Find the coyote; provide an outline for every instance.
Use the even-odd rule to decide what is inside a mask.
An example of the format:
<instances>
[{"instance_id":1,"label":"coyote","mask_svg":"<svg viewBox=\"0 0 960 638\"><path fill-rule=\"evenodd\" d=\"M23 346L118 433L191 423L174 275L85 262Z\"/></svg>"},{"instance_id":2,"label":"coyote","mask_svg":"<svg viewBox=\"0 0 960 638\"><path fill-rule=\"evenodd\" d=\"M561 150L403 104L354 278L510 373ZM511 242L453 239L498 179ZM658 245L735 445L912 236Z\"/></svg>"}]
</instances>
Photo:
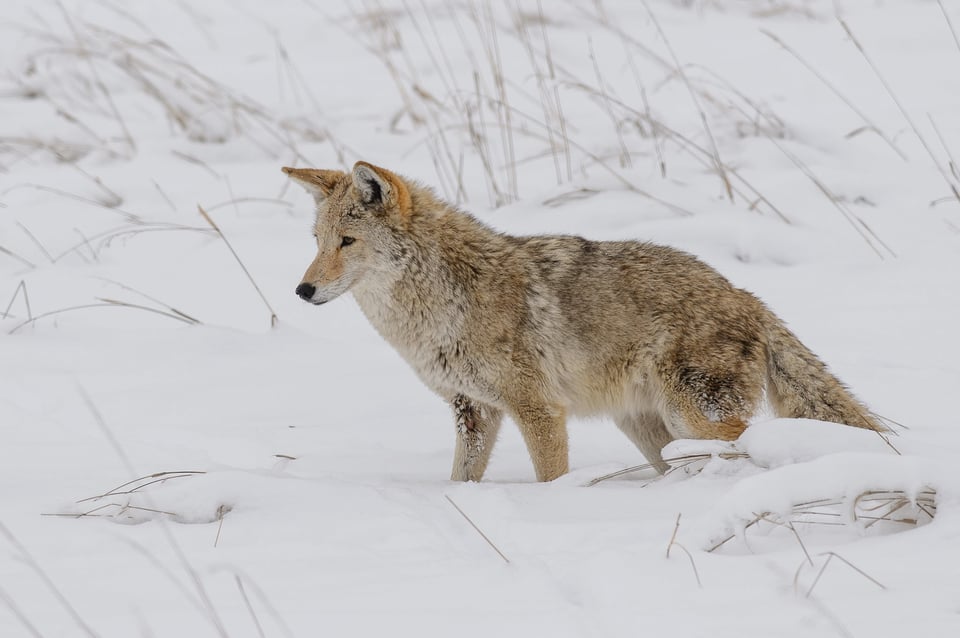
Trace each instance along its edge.
<instances>
[{"instance_id":1,"label":"coyote","mask_svg":"<svg viewBox=\"0 0 960 638\"><path fill-rule=\"evenodd\" d=\"M550 481L568 472L567 416L608 415L660 473L667 469L660 450L674 438L736 439L766 397L777 415L825 420L881 431L883 427L761 301L691 255L672 248L633 241L592 241L576 236L512 236L500 233L438 198L431 189L366 162L357 162L351 172L286 167L282 170L316 198L315 234L318 251L295 294L318 306L350 291L369 321L412 367L424 383L451 404L457 425L452 480L479 481L485 472L504 414L518 423L539 481Z\"/></svg>"}]
</instances>

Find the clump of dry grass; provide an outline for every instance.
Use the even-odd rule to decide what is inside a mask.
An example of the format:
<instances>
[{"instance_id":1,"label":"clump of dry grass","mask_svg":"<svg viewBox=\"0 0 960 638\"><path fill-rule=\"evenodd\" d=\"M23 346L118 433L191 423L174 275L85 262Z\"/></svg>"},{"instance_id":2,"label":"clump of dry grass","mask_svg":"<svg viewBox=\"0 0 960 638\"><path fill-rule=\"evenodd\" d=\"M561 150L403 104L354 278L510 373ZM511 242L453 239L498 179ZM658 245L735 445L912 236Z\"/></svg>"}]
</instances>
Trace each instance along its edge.
<instances>
[{"instance_id":1,"label":"clump of dry grass","mask_svg":"<svg viewBox=\"0 0 960 638\"><path fill-rule=\"evenodd\" d=\"M551 33L562 25L537 2L534 9L516 2L498 6L470 1L460 10L441 12L405 3L403 10L385 8L376 0L370 0L353 17L367 49L380 60L397 89L403 106L391 122L396 131L402 123L427 130L424 142L432 157L444 194L458 202L465 198L464 173L472 168L484 178L492 206L506 205L520 198L521 169L530 164L550 162L558 185L574 181L590 167L598 167L624 187L683 216L692 212L645 192L635 171L635 156L654 155L658 173L666 178L666 152L675 149L692 155L720 177L724 192L732 199L737 196L759 211L776 209L721 157L706 105L723 115L722 125L747 136L757 125L757 117L741 121L740 112L729 107L707 84L690 75L697 67L681 65L664 36L670 56L661 55L611 21L600 4L593 8L571 7L595 24L599 33L623 44L623 54L637 89L637 99L621 95L625 87L607 77L622 61L593 45L601 40L584 36L580 69L593 71L584 76L558 60ZM661 78L657 88L681 82L699 114L700 131L683 136L654 117L638 61L647 62ZM593 114L578 113L574 122L568 114L567 103L593 103ZM608 123L609 136L586 131L584 118ZM461 71L453 72L450 60L459 54L463 59ZM409 42L402 36L410 24L418 38ZM440 33L457 33L456 43L442 37ZM706 145L692 141L705 131ZM717 89L726 93L737 90L726 85ZM569 45L563 52L569 61ZM642 110L632 106L642 101Z\"/></svg>"},{"instance_id":2,"label":"clump of dry grass","mask_svg":"<svg viewBox=\"0 0 960 638\"><path fill-rule=\"evenodd\" d=\"M132 498L137 495L146 494L145 490L151 486L164 484L170 481L194 477L205 474L205 471L192 470L182 471L162 471L133 479L104 492L77 500L78 511L66 512L44 513L44 516L75 518L100 517L129 522L141 522L144 515L163 515L175 521L181 521L185 518L175 512L134 504ZM215 518L208 522L218 521L222 522L224 515L231 510L231 506L225 504L218 507ZM216 536L219 538L219 528Z\"/></svg>"},{"instance_id":3,"label":"clump of dry grass","mask_svg":"<svg viewBox=\"0 0 960 638\"><path fill-rule=\"evenodd\" d=\"M690 454L662 459L670 467L664 474L652 480L658 480L675 472L681 470L690 475L698 474L708 462L714 459L733 460L750 458L748 453L731 451L727 452ZM586 483L584 487L590 487L607 480L634 473L655 469L655 464L646 463L621 469L595 478Z\"/></svg>"},{"instance_id":4,"label":"clump of dry grass","mask_svg":"<svg viewBox=\"0 0 960 638\"><path fill-rule=\"evenodd\" d=\"M59 136L26 135L0 138L0 154L22 156L43 150L61 161L72 163L93 152L129 159L137 152L137 142L127 114L132 98L140 109L144 104L160 110L173 132L197 143L221 143L240 136L272 154L292 155L295 160L305 160L297 145L306 142L328 141L338 146L326 128L302 117L284 117L195 67L167 42L149 33L139 38L75 16L62 7L60 23L38 19L35 25L10 25L33 45L22 58L20 69L9 78L22 97L43 101L73 132L69 140ZM292 67L289 56L283 62Z\"/></svg>"},{"instance_id":5,"label":"clump of dry grass","mask_svg":"<svg viewBox=\"0 0 960 638\"><path fill-rule=\"evenodd\" d=\"M795 503L788 513L760 512L743 524L742 533L751 528L758 528L763 524L788 529L799 538L795 528L798 525L817 525L836 526L855 525L867 530L877 524L889 525L895 528L912 527L928 523L935 517L937 509L936 489L927 487L914 494L902 489L873 489L864 491L850 498L830 497ZM736 538L737 534L730 534L714 543L707 551L714 551Z\"/></svg>"}]
</instances>

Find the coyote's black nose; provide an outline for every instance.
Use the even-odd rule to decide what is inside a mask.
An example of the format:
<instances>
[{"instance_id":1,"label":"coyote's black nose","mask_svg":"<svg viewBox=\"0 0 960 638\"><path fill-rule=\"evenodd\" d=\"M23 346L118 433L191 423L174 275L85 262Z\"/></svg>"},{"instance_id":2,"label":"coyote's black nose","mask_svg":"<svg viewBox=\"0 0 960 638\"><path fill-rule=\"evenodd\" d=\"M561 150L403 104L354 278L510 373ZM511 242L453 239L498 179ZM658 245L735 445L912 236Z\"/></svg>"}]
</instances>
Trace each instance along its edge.
<instances>
[{"instance_id":1,"label":"coyote's black nose","mask_svg":"<svg viewBox=\"0 0 960 638\"><path fill-rule=\"evenodd\" d=\"M316 291L315 286L309 283L301 283L296 289L296 294L303 299L308 301L312 299Z\"/></svg>"}]
</instances>

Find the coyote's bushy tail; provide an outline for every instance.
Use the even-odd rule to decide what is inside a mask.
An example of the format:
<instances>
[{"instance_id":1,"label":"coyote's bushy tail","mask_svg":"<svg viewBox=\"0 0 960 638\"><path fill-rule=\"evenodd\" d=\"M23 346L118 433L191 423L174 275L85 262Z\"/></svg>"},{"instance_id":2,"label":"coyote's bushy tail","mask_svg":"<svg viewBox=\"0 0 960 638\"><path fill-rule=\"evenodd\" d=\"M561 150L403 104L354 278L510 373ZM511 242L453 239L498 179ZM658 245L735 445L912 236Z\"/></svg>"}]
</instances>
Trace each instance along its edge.
<instances>
[{"instance_id":1,"label":"coyote's bushy tail","mask_svg":"<svg viewBox=\"0 0 960 638\"><path fill-rule=\"evenodd\" d=\"M768 394L770 402L777 416L798 418L808 418L844 424L883 432L887 429L849 391L827 368L823 362L800 342L798 338L771 313L768 323Z\"/></svg>"}]
</instances>

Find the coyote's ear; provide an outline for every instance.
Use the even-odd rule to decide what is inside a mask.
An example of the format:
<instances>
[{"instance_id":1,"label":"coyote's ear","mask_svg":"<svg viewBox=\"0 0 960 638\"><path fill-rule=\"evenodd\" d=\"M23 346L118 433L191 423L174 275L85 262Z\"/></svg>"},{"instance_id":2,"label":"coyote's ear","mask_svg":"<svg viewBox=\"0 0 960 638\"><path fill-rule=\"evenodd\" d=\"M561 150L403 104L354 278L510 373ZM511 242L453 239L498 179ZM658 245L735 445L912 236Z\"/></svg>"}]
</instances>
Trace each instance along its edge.
<instances>
[{"instance_id":1,"label":"coyote's ear","mask_svg":"<svg viewBox=\"0 0 960 638\"><path fill-rule=\"evenodd\" d=\"M318 202L328 197L339 182L346 178L346 173L336 170L326 170L316 169L283 167L282 171L312 194Z\"/></svg>"},{"instance_id":2,"label":"coyote's ear","mask_svg":"<svg viewBox=\"0 0 960 638\"><path fill-rule=\"evenodd\" d=\"M360 161L354 165L352 176L353 183L365 204L369 206L379 206L389 212L398 212L402 216L408 216L412 207L412 203L409 191L402 179L388 170Z\"/></svg>"}]
</instances>

